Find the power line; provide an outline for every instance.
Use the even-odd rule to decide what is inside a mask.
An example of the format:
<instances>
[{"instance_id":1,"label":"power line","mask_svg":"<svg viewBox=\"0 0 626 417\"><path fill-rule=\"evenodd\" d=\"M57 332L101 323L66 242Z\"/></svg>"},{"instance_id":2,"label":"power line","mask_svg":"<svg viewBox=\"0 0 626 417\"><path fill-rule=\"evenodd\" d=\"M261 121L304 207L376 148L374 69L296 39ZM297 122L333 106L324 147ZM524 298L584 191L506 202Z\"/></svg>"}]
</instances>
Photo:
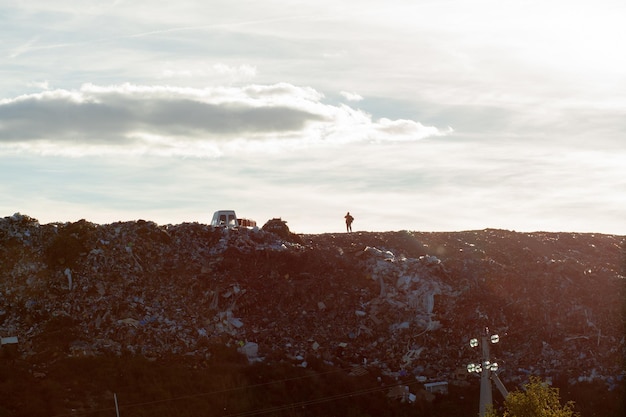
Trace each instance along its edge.
<instances>
[{"instance_id":1,"label":"power line","mask_svg":"<svg viewBox=\"0 0 626 417\"><path fill-rule=\"evenodd\" d=\"M250 385L201 393L193 394L158 400L154 400L123 405L118 405L120 410L142 407L176 401L213 395L231 393L244 390L251 389L288 382L338 373L347 371L341 367L340 369L309 375L288 378ZM274 411L279 411L289 409L295 407L302 407L308 405L312 405L365 394L389 389L399 385L410 385L414 383L407 383L390 385L345 393L309 400L277 406L271 408L259 410L253 410L237 414L227 415L230 417L242 417L268 413ZM115 410L114 406L100 409L62 414L58 414L52 417L67 417L88 415Z\"/></svg>"},{"instance_id":2,"label":"power line","mask_svg":"<svg viewBox=\"0 0 626 417\"><path fill-rule=\"evenodd\" d=\"M171 398L169 399L157 400L139 403L136 403L120 406L120 409L126 409L155 404L188 399L219 394L233 393L234 392L257 388L265 386L298 380L310 378L323 375L331 374L343 371L343 369L328 371L323 373L311 375L305 375L297 377L287 378L279 380L239 387L219 390L210 392L193 394Z\"/></svg>"},{"instance_id":3,"label":"power line","mask_svg":"<svg viewBox=\"0 0 626 417\"><path fill-rule=\"evenodd\" d=\"M257 410L225 415L224 417L246 417L264 414L272 412L289 410L295 407L304 407L310 405L315 405L323 403L351 397L358 396L381 391L384 391L397 386L410 385L417 383L415 381L410 383L401 383L379 387L370 388L346 393L298 402Z\"/></svg>"}]
</instances>

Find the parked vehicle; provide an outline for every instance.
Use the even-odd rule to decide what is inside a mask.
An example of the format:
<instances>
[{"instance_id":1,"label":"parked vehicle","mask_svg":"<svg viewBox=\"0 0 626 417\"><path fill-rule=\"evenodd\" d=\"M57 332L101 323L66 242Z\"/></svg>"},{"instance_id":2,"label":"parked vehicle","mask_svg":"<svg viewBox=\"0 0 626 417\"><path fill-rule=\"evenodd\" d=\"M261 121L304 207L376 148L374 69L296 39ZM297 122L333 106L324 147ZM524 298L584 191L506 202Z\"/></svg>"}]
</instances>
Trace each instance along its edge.
<instances>
[{"instance_id":1,"label":"parked vehicle","mask_svg":"<svg viewBox=\"0 0 626 417\"><path fill-rule=\"evenodd\" d=\"M244 218L238 218L234 210L219 210L213 213L213 217L211 222L211 226L218 227L235 228L239 227L254 228L256 227L256 221L250 219Z\"/></svg>"}]
</instances>

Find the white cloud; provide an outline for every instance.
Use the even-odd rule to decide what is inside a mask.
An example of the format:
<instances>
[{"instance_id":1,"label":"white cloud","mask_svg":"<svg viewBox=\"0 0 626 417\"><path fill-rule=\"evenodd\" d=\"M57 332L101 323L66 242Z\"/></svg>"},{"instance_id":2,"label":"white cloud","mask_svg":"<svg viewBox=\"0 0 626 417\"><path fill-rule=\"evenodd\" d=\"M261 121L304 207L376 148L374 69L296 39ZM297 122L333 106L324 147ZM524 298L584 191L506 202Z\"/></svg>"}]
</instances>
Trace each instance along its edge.
<instances>
[{"instance_id":1,"label":"white cloud","mask_svg":"<svg viewBox=\"0 0 626 417\"><path fill-rule=\"evenodd\" d=\"M154 7L154 1L9 0L5 8L0 53L4 59L0 81L0 175L21 180L0 182L0 208L9 214L19 210L36 216L55 214L58 221L72 211L79 218L109 212L111 221L132 217L150 218L162 222L203 219L197 214L229 205L261 221L271 216L284 216L296 231L340 230L345 209L358 213L356 229L451 229L498 227L525 229L620 231L625 204L624 160L626 62L619 45L625 37L624 1L570 2L499 2L495 0L426 2L350 0L288 3L270 0L234 7L231 0L183 0ZM449 124L456 132L443 140L418 140L450 133ZM69 172L63 176L50 176L54 170Z\"/></svg>"},{"instance_id":2,"label":"white cloud","mask_svg":"<svg viewBox=\"0 0 626 417\"><path fill-rule=\"evenodd\" d=\"M35 38L27 41L27 42L12 49L8 55L8 58L13 59L18 57L23 54L28 53L38 41L39 40Z\"/></svg>"},{"instance_id":3,"label":"white cloud","mask_svg":"<svg viewBox=\"0 0 626 417\"><path fill-rule=\"evenodd\" d=\"M345 91L340 92L340 93L346 100L351 101L359 101L363 100L363 97L360 95L356 93L347 92Z\"/></svg>"},{"instance_id":4,"label":"white cloud","mask_svg":"<svg viewBox=\"0 0 626 417\"><path fill-rule=\"evenodd\" d=\"M258 70L255 66L243 64L236 66L220 63L209 65L194 62L183 64L166 64L157 76L157 79L173 79L177 80L204 79L212 81L212 84L229 84L243 82L247 82L255 78Z\"/></svg>"},{"instance_id":5,"label":"white cloud","mask_svg":"<svg viewBox=\"0 0 626 417\"><path fill-rule=\"evenodd\" d=\"M44 81L36 81L27 83L28 88L29 87L32 87L43 90L49 90L50 88L49 82L46 80Z\"/></svg>"},{"instance_id":6,"label":"white cloud","mask_svg":"<svg viewBox=\"0 0 626 417\"><path fill-rule=\"evenodd\" d=\"M250 79L255 77L257 71L256 67L249 65L241 65L237 67L233 67L225 64L214 64L213 69L218 73L223 74L239 79Z\"/></svg>"},{"instance_id":7,"label":"white cloud","mask_svg":"<svg viewBox=\"0 0 626 417\"><path fill-rule=\"evenodd\" d=\"M352 142L417 140L442 134L436 127L428 127L411 120L372 119L369 114L345 105L335 106L323 102L324 95L310 87L301 87L286 83L267 85L250 85L242 87L188 88L126 84L104 86L85 84L78 90L51 90L0 101L0 115L3 121L0 127L0 143L4 143L6 149L28 149L41 152L77 155L81 154L127 152L163 155L216 156L233 147L238 148L248 142L254 149L308 146L333 145Z\"/></svg>"},{"instance_id":8,"label":"white cloud","mask_svg":"<svg viewBox=\"0 0 626 417\"><path fill-rule=\"evenodd\" d=\"M452 132L453 130L449 127L446 132L434 127L428 127L412 120L405 120L401 119L397 120L391 120L386 118L382 118L375 124L376 130L379 133L373 139L382 141L385 136L388 140L407 141L430 136L437 136Z\"/></svg>"}]
</instances>

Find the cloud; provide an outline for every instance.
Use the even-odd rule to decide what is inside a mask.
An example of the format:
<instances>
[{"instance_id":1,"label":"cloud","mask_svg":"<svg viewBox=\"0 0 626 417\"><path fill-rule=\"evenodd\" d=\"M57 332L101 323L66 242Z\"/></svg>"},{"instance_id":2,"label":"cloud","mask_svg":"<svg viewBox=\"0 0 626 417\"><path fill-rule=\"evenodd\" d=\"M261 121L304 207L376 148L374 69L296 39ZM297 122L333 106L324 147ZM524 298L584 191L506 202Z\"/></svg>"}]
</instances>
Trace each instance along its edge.
<instances>
[{"instance_id":1,"label":"cloud","mask_svg":"<svg viewBox=\"0 0 626 417\"><path fill-rule=\"evenodd\" d=\"M189 69L189 64L179 68L175 65L169 65L161 71L157 78L162 79L183 79L206 78L221 80L231 83L253 80L257 73L257 68L253 66L244 64L237 66L233 66L221 63L210 65L198 65L197 63L193 65L193 69Z\"/></svg>"},{"instance_id":2,"label":"cloud","mask_svg":"<svg viewBox=\"0 0 626 417\"><path fill-rule=\"evenodd\" d=\"M445 133L411 120L372 119L369 114L345 105L336 106L323 103L324 95L312 88L283 83L237 87L189 88L127 84L107 86L86 84L77 90L51 90L0 100L0 143L6 148L15 148L74 155L97 152L137 152L167 155L168 148L173 154L206 155L214 156L232 144L252 143L257 151L269 144L274 147L293 147L366 141L397 141L416 140Z\"/></svg>"},{"instance_id":3,"label":"cloud","mask_svg":"<svg viewBox=\"0 0 626 417\"><path fill-rule=\"evenodd\" d=\"M49 82L46 80L44 81L35 81L27 83L28 88L29 87L32 87L43 90L49 90L50 88Z\"/></svg>"},{"instance_id":4,"label":"cloud","mask_svg":"<svg viewBox=\"0 0 626 417\"><path fill-rule=\"evenodd\" d=\"M428 127L421 124L421 123L410 120L398 119L400 120L391 120L386 118L382 118L374 125L378 134L373 139L383 139L383 138L407 141L417 137L424 137L443 134L446 133L451 133L454 129L449 128L444 133L435 127Z\"/></svg>"},{"instance_id":5,"label":"cloud","mask_svg":"<svg viewBox=\"0 0 626 417\"><path fill-rule=\"evenodd\" d=\"M355 93L343 91L340 92L340 93L346 100L351 101L359 101L363 100L363 97L360 95Z\"/></svg>"},{"instance_id":6,"label":"cloud","mask_svg":"<svg viewBox=\"0 0 626 417\"><path fill-rule=\"evenodd\" d=\"M9 53L8 58L13 59L20 56L21 55L29 52L37 42L39 40L36 38L29 40L25 43L16 47Z\"/></svg>"}]
</instances>

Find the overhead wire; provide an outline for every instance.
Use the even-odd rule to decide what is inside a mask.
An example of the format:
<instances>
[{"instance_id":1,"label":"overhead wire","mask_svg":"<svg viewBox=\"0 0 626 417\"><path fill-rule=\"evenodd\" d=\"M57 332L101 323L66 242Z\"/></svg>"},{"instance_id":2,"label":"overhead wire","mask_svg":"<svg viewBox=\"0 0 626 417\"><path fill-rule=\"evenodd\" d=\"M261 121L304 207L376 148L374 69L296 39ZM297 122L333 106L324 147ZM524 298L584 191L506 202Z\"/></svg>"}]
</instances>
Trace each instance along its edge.
<instances>
[{"instance_id":1,"label":"overhead wire","mask_svg":"<svg viewBox=\"0 0 626 417\"><path fill-rule=\"evenodd\" d=\"M127 404L118 404L118 408L121 410L147 406L219 394L224 394L293 381L322 376L347 371L341 367L340 369L314 374L276 380L250 385L206 392L186 395L163 399ZM408 382L375 387L344 393L302 401L289 403L268 408L248 411L226 415L225 417L242 417L266 414L273 412L287 410L296 407L303 407L366 394L381 391L388 390L396 386L413 384L416 382ZM57 414L52 417L60 417L81 416L110 411L114 411L115 407L109 407L100 409L61 414Z\"/></svg>"},{"instance_id":2,"label":"overhead wire","mask_svg":"<svg viewBox=\"0 0 626 417\"><path fill-rule=\"evenodd\" d=\"M266 414L272 412L283 411L291 409L295 407L303 407L311 405L315 405L327 402L335 401L341 399L353 397L390 389L397 386L411 385L417 382L411 382L409 383L400 383L378 387L374 387L366 389L324 397L277 406L264 409L254 410L226 415L223 417L245 417Z\"/></svg>"}]
</instances>

